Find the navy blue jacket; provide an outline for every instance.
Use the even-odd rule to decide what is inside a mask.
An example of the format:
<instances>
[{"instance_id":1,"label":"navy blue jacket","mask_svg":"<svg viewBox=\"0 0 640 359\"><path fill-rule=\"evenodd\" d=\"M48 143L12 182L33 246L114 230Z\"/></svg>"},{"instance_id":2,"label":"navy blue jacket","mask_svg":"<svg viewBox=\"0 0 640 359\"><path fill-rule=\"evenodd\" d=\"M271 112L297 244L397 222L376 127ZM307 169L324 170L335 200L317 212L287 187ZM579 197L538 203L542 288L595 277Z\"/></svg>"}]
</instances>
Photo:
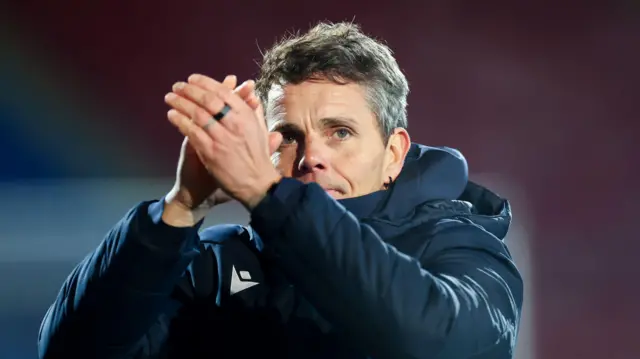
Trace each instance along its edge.
<instances>
[{"instance_id":1,"label":"navy blue jacket","mask_svg":"<svg viewBox=\"0 0 640 359\"><path fill-rule=\"evenodd\" d=\"M511 217L508 203L489 191L467 180L467 164L456 150L412 145L400 176L389 189L361 197L337 201L326 194L317 184L305 184L293 179L283 179L251 213L251 226L223 225L206 229L169 227L161 221L164 201L145 202L132 209L107 235L102 244L73 270L43 320L39 338L40 358L312 358L444 358L505 359L513 356L523 298L523 282L502 239L507 233Z\"/></svg>"}]
</instances>

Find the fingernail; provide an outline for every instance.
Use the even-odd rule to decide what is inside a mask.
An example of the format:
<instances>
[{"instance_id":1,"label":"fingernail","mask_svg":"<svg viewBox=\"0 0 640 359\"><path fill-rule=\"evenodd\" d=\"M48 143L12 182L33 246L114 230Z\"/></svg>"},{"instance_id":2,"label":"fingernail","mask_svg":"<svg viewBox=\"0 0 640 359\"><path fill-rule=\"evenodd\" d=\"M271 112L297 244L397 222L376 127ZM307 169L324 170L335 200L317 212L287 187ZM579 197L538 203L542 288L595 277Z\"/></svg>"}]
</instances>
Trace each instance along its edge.
<instances>
[{"instance_id":1,"label":"fingernail","mask_svg":"<svg viewBox=\"0 0 640 359\"><path fill-rule=\"evenodd\" d=\"M181 90L186 84L183 82L178 82L174 84L172 88L174 91Z\"/></svg>"},{"instance_id":2,"label":"fingernail","mask_svg":"<svg viewBox=\"0 0 640 359\"><path fill-rule=\"evenodd\" d=\"M198 81L201 77L201 75L197 74L193 74L189 76L188 79L189 82L194 82Z\"/></svg>"},{"instance_id":3,"label":"fingernail","mask_svg":"<svg viewBox=\"0 0 640 359\"><path fill-rule=\"evenodd\" d=\"M173 93L167 93L164 98L165 98L165 101L170 101L176 98L176 95Z\"/></svg>"}]
</instances>

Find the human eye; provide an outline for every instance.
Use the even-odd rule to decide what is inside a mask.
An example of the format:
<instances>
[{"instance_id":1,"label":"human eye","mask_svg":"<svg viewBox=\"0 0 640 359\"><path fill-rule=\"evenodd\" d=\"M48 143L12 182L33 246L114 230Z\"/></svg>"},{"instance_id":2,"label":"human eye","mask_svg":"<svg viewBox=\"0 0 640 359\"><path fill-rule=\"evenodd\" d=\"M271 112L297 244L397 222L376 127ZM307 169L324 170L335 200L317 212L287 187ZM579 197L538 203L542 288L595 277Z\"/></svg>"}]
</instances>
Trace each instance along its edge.
<instances>
[{"instance_id":1,"label":"human eye","mask_svg":"<svg viewBox=\"0 0 640 359\"><path fill-rule=\"evenodd\" d=\"M345 127L341 127L333 130L332 134L331 134L334 139L338 140L343 141L349 138L353 135L353 131Z\"/></svg>"},{"instance_id":2,"label":"human eye","mask_svg":"<svg viewBox=\"0 0 640 359\"><path fill-rule=\"evenodd\" d=\"M292 131L280 131L282 135L283 139L282 141L282 145L291 145L296 143L297 141L297 134Z\"/></svg>"}]
</instances>

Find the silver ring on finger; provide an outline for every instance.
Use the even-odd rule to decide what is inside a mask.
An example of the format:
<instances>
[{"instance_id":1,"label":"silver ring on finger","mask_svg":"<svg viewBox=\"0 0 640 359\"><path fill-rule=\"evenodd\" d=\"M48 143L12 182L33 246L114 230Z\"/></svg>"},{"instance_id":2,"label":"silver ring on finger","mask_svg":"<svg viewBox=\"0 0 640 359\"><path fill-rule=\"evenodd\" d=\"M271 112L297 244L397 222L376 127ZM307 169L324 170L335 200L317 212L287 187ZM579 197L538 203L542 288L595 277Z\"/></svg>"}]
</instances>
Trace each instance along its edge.
<instances>
[{"instance_id":1,"label":"silver ring on finger","mask_svg":"<svg viewBox=\"0 0 640 359\"><path fill-rule=\"evenodd\" d=\"M221 110L217 113L213 115L212 116L209 120L203 127L205 130L210 126L219 121L223 119L230 110L230 108L226 103Z\"/></svg>"}]
</instances>

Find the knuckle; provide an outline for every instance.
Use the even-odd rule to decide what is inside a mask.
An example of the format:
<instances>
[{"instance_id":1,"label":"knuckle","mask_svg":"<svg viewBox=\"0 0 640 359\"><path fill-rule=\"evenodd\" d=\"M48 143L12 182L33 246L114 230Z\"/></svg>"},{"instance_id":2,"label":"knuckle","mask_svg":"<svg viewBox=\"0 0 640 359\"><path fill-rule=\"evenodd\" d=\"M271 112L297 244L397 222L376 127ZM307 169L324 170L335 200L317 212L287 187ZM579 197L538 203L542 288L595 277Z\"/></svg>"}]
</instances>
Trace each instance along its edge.
<instances>
[{"instance_id":1,"label":"knuckle","mask_svg":"<svg viewBox=\"0 0 640 359\"><path fill-rule=\"evenodd\" d=\"M242 133L244 128L244 124L240 121L239 122L237 113L231 111L226 117L227 117L227 121L225 123L226 127L231 131L235 133Z\"/></svg>"},{"instance_id":2,"label":"knuckle","mask_svg":"<svg viewBox=\"0 0 640 359\"><path fill-rule=\"evenodd\" d=\"M198 107L195 114L194 119L198 124L202 126L202 125L206 124L211 116L207 111L203 109Z\"/></svg>"},{"instance_id":3,"label":"knuckle","mask_svg":"<svg viewBox=\"0 0 640 359\"><path fill-rule=\"evenodd\" d=\"M188 124L184 124L183 127L183 134L184 134L188 137L192 137L196 135L193 126L189 126Z\"/></svg>"},{"instance_id":4,"label":"knuckle","mask_svg":"<svg viewBox=\"0 0 640 359\"><path fill-rule=\"evenodd\" d=\"M227 127L229 131L235 134L240 133L241 133L241 128L236 123L232 123L227 126Z\"/></svg>"},{"instance_id":5,"label":"knuckle","mask_svg":"<svg viewBox=\"0 0 640 359\"><path fill-rule=\"evenodd\" d=\"M209 156L211 159L215 159L217 156L217 154L220 154L224 149L222 145L219 141L212 141L212 142L209 148Z\"/></svg>"},{"instance_id":6,"label":"knuckle","mask_svg":"<svg viewBox=\"0 0 640 359\"><path fill-rule=\"evenodd\" d=\"M205 92L202 96L202 102L205 107L210 110L215 110L215 107L219 100L215 93L211 92Z\"/></svg>"},{"instance_id":7,"label":"knuckle","mask_svg":"<svg viewBox=\"0 0 640 359\"><path fill-rule=\"evenodd\" d=\"M216 90L216 92L219 97L223 102L228 103L231 98L234 94L231 90L223 86L218 86Z\"/></svg>"}]
</instances>

